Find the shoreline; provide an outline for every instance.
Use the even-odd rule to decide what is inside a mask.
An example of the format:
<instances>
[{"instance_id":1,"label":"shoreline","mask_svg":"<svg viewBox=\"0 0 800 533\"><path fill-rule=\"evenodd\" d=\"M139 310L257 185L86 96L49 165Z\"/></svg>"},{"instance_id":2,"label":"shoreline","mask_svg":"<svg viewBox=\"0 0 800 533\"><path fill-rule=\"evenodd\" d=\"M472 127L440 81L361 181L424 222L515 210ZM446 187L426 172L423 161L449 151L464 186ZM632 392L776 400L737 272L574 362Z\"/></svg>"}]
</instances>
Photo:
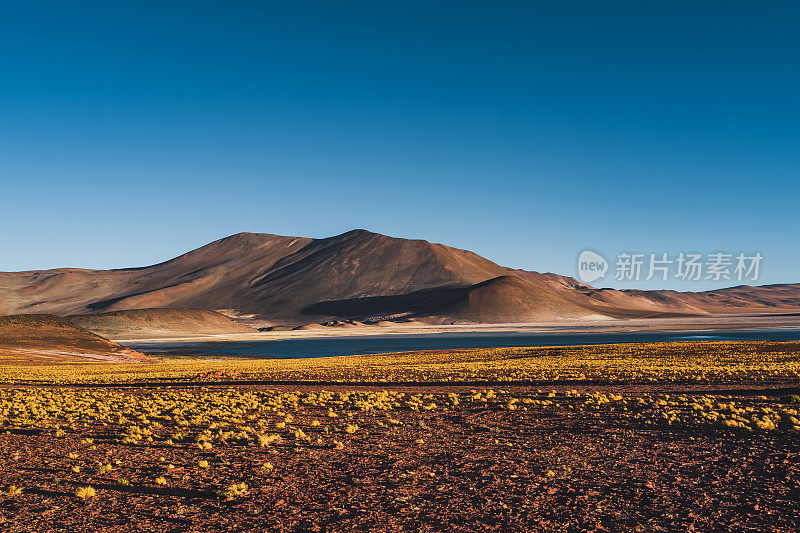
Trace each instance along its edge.
<instances>
[{"instance_id":1,"label":"shoreline","mask_svg":"<svg viewBox=\"0 0 800 533\"><path fill-rule=\"evenodd\" d=\"M124 343L173 342L251 342L296 339L319 339L339 337L388 337L414 335L467 334L558 334L652 332L684 332L751 330L775 330L800 328L800 316L761 316L665 318L647 319L615 319L600 321L551 322L545 323L430 325L417 324L409 325L400 324L381 326L325 327L302 330L215 334L209 335L142 337L109 337L115 342Z\"/></svg>"}]
</instances>

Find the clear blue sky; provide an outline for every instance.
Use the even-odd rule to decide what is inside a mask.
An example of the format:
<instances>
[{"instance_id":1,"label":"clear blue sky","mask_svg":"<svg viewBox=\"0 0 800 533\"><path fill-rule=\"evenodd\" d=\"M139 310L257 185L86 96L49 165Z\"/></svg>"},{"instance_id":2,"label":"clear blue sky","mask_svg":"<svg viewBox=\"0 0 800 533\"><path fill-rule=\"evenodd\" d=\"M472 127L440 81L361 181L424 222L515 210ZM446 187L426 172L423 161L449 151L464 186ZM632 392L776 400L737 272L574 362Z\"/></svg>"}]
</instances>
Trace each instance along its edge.
<instances>
[{"instance_id":1,"label":"clear blue sky","mask_svg":"<svg viewBox=\"0 0 800 533\"><path fill-rule=\"evenodd\" d=\"M575 258L586 247L612 258L619 252L762 252L762 283L800 282L800 5L796 2L347 2L179 2L4 2L0 34L0 271L67 266L99 268L145 265L158 262L228 234L244 231L323 237L359 227L395 236L426 239L472 250L505 265L575 275ZM707 282L616 282L612 279L598 285L706 289L726 285Z\"/></svg>"}]
</instances>

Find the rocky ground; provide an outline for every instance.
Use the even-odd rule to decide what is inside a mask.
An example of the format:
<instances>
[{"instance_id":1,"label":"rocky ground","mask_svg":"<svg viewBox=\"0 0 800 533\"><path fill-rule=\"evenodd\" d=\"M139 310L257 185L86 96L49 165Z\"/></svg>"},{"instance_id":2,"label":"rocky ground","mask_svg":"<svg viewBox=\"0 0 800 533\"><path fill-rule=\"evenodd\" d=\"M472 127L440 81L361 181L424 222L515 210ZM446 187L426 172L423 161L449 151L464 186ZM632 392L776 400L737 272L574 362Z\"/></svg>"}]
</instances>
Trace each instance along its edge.
<instances>
[{"instance_id":1,"label":"rocky ground","mask_svg":"<svg viewBox=\"0 0 800 533\"><path fill-rule=\"evenodd\" d=\"M454 387L445 405L446 386L428 398L429 389L417 391L422 408L360 411L347 401L336 407L300 404L281 427L285 408L260 415L280 438L268 444L220 436L205 450L195 442L164 442L156 427L153 442L141 435L124 442L122 426L100 422L73 425L67 432L14 425L14 404L5 404L5 433L0 435L0 482L6 493L0 497L0 528L6 531L483 531L795 531L800 527L800 435L780 428L767 431L732 431L710 424L663 420L657 404L638 405L635 391L626 391L623 401L614 396L554 393L523 388L507 391L465 391ZM786 408L781 398L748 394L714 398L756 410ZM83 500L76 495L77 487L91 486L96 494ZM696 400L684 397L664 408L682 409ZM158 392L128 390L120 393L150 398ZM194 389L179 399L191 407L193 395L207 393ZM436 408L424 408L425 402L439 402ZM660 397L646 394L649 403Z\"/></svg>"}]
</instances>

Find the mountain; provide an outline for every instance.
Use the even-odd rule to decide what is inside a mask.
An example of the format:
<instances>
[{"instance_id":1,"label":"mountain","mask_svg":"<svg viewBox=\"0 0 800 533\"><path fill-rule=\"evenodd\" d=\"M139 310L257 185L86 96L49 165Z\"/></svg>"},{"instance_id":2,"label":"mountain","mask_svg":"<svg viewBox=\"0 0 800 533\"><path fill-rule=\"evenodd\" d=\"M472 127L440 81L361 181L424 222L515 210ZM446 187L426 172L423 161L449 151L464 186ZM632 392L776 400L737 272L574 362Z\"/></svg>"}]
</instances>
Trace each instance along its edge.
<instances>
[{"instance_id":1,"label":"mountain","mask_svg":"<svg viewBox=\"0 0 800 533\"><path fill-rule=\"evenodd\" d=\"M93 314L156 308L219 310L231 316L275 324L299 325L338 319L368 321L416 319L434 323L463 322L521 322L606 317L689 316L740 313L784 313L800 311L800 285L731 288L700 293L603 289L587 286L570 277L506 268L466 250L420 240L398 239L360 229L321 239L240 232L162 263L145 267L111 270L63 269L0 273L0 313L52 313L60 315ZM171 329L180 330L178 322L189 317L173 315ZM120 315L110 315L119 323ZM124 320L130 325L132 314Z\"/></svg>"},{"instance_id":2,"label":"mountain","mask_svg":"<svg viewBox=\"0 0 800 533\"><path fill-rule=\"evenodd\" d=\"M158 308L154 309L140 309L116 311L94 314L73 315L66 317L72 324L110 339L135 339L191 337L201 335L254 333L258 331L239 323L224 315L214 311L195 309L173 309Z\"/></svg>"},{"instance_id":3,"label":"mountain","mask_svg":"<svg viewBox=\"0 0 800 533\"><path fill-rule=\"evenodd\" d=\"M41 362L88 359L96 361L117 362L145 362L149 359L142 354L78 327L62 317L44 314L31 314L12 316L0 316L0 358L7 364L13 361L32 361Z\"/></svg>"}]
</instances>

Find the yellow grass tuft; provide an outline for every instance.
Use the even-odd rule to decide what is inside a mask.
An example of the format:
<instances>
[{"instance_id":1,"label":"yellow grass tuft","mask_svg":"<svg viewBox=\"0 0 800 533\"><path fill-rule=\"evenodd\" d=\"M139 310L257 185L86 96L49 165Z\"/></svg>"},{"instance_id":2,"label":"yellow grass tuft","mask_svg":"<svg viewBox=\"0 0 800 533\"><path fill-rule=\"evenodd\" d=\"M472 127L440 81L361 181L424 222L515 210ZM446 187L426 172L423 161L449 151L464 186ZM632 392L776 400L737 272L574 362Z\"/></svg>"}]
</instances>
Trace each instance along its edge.
<instances>
[{"instance_id":1,"label":"yellow grass tuft","mask_svg":"<svg viewBox=\"0 0 800 533\"><path fill-rule=\"evenodd\" d=\"M81 500L87 500L92 498L96 496L96 492L94 488L90 486L82 486L75 489L74 495Z\"/></svg>"}]
</instances>

